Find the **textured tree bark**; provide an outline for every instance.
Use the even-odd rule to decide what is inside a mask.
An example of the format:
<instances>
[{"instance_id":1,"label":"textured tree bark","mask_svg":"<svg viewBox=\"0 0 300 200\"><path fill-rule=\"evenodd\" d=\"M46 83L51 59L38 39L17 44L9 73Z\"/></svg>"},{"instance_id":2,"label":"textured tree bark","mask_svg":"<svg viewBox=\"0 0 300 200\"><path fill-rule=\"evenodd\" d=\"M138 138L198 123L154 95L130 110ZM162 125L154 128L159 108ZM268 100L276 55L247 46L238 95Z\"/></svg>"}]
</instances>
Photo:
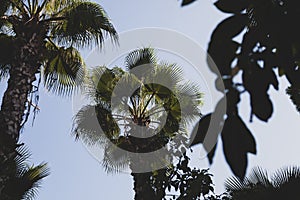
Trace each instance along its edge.
<instances>
[{"instance_id":1,"label":"textured tree bark","mask_svg":"<svg viewBox=\"0 0 300 200\"><path fill-rule=\"evenodd\" d=\"M7 174L7 164L17 155L16 148L18 145L19 136L21 129L21 123L22 123L24 114L29 105L28 102L28 96L32 89L32 84L36 79L35 74L39 71L41 57L43 53L40 51L43 40L38 39L37 34L30 34L30 37L25 37L25 33L23 37L16 42L16 52L15 57L10 69L9 74L10 74L7 88L3 96L0 114L0 197L1 195L1 191L5 184L5 183L9 178Z\"/></svg>"},{"instance_id":2,"label":"textured tree bark","mask_svg":"<svg viewBox=\"0 0 300 200\"><path fill-rule=\"evenodd\" d=\"M151 179L152 172L146 172L144 173L131 173L132 177L133 175L134 183L134 187L135 195L134 199L137 200L155 200L157 199L154 191L152 187L151 186L150 177Z\"/></svg>"},{"instance_id":3,"label":"textured tree bark","mask_svg":"<svg viewBox=\"0 0 300 200\"><path fill-rule=\"evenodd\" d=\"M38 43L36 40L36 36L34 33L29 41L18 48L20 49L15 56L15 60L10 70L10 76L8 81L8 85L3 97L2 102L0 113L0 130L1 138L4 138L6 144L13 144L18 142L21 126L28 99L27 99L29 94L32 89L32 84L36 79L35 75L39 68L39 54L38 50L39 48Z\"/></svg>"}]
</instances>

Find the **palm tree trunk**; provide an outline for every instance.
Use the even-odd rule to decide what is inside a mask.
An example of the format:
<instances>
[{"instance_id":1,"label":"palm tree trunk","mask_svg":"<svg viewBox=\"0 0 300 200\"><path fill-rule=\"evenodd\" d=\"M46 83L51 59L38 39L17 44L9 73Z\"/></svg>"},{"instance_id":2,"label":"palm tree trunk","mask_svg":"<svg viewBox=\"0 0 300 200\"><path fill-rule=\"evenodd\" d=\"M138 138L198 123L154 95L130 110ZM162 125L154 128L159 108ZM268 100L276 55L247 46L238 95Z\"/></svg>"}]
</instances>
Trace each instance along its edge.
<instances>
[{"instance_id":1,"label":"palm tree trunk","mask_svg":"<svg viewBox=\"0 0 300 200\"><path fill-rule=\"evenodd\" d=\"M152 172L147 172L143 173L131 173L132 177L133 175L134 184L135 198L133 199L138 200L155 200L157 199L154 191L152 187L151 186L150 177L151 179Z\"/></svg>"},{"instance_id":2,"label":"palm tree trunk","mask_svg":"<svg viewBox=\"0 0 300 200\"><path fill-rule=\"evenodd\" d=\"M140 156L135 156L130 158L130 168L132 172L131 174L133 177L134 182L135 200L158 200L162 199L161 196L161 191L155 191L152 185L152 180L153 172L134 173L143 169L147 169L147 166L151 166L151 160L152 159L148 160L142 157L144 156L138 157ZM148 138L146 140L128 136L130 141L126 149L132 152L142 153L143 152L153 152L165 145L166 145L168 141L163 139L165 138L160 136L156 135L156 137Z\"/></svg>"},{"instance_id":3,"label":"palm tree trunk","mask_svg":"<svg viewBox=\"0 0 300 200\"><path fill-rule=\"evenodd\" d=\"M16 143L18 142L21 125L23 118L23 116L27 106L26 106L28 95L32 88L32 84L35 80L35 74L32 69L25 63L20 63L19 67L13 67L10 71L10 76L7 89L4 94L2 101L1 109L0 114L0 121L1 139L3 138L6 145Z\"/></svg>"},{"instance_id":4,"label":"palm tree trunk","mask_svg":"<svg viewBox=\"0 0 300 200\"><path fill-rule=\"evenodd\" d=\"M15 44L19 45L16 48L16 55L9 71L10 76L8 81L8 85L3 97L0 113L0 196L2 187L8 179L6 171L7 162L8 163L15 157L17 153L15 149L17 146L18 141L24 114L29 105L27 98L32 89L32 84L36 79L35 75L39 68L39 61L42 55L39 51L41 42L36 38L36 34L32 34L28 40L23 38Z\"/></svg>"}]
</instances>

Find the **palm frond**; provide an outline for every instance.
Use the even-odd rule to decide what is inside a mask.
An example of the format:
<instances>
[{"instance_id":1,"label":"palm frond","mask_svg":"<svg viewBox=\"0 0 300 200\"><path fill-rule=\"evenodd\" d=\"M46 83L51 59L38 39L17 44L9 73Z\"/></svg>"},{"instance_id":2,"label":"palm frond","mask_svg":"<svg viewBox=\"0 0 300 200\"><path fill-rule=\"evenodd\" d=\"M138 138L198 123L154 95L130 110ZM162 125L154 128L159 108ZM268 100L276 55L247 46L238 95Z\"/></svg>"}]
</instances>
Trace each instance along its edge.
<instances>
[{"instance_id":1,"label":"palm frond","mask_svg":"<svg viewBox=\"0 0 300 200\"><path fill-rule=\"evenodd\" d=\"M300 168L294 166L292 167L284 168L279 170L270 178L265 170L258 167L254 168L249 176L244 179L246 180L241 180L235 177L230 178L226 180L225 185L226 190L228 191L234 200L248 200L256 199L254 200L277 199L292 199L296 196L299 196L300 176Z\"/></svg>"},{"instance_id":2,"label":"palm frond","mask_svg":"<svg viewBox=\"0 0 300 200\"><path fill-rule=\"evenodd\" d=\"M184 80L183 73L183 71L181 67L174 63L171 64L165 61L161 62L155 67L155 75L149 75L147 76L152 77L154 76L154 82L156 83L160 83L161 85L168 86L170 90L172 90L176 89L177 84L178 84Z\"/></svg>"},{"instance_id":3,"label":"palm frond","mask_svg":"<svg viewBox=\"0 0 300 200\"><path fill-rule=\"evenodd\" d=\"M199 87L195 84L191 82L185 82L185 83L178 85L177 86L177 90L175 90L175 94L179 101L180 102L182 119L182 123L186 125L190 123L196 122L193 120L199 120L201 115L201 111L200 108L203 103L203 93L201 93Z\"/></svg>"},{"instance_id":4,"label":"palm frond","mask_svg":"<svg viewBox=\"0 0 300 200\"><path fill-rule=\"evenodd\" d=\"M52 30L51 34L59 44L64 45L74 45L79 48L84 47L90 47L93 45L101 47L106 35L110 36L115 43L119 39L116 31L109 19L103 8L98 4L89 2L79 1L65 8L59 13L57 17L63 18L63 20L55 21Z\"/></svg>"},{"instance_id":5,"label":"palm frond","mask_svg":"<svg viewBox=\"0 0 300 200\"><path fill-rule=\"evenodd\" d=\"M24 146L17 148L18 153L13 160L6 161L2 170L5 170L6 174L10 177L5 183L1 192L1 199L27 199L33 199L37 195L38 189L42 180L49 175L49 169L45 163L43 163L37 166L32 166L30 167L26 161L30 157L30 153Z\"/></svg>"},{"instance_id":6,"label":"palm frond","mask_svg":"<svg viewBox=\"0 0 300 200\"><path fill-rule=\"evenodd\" d=\"M154 49L150 48L142 48L140 49L134 50L128 54L125 58L125 65L126 69L130 71L131 70L139 66L148 65L150 65L155 66L157 61L156 54L155 56ZM145 69L145 67L144 66L142 70L145 72L141 74L147 74L151 73L151 66L149 66L149 70Z\"/></svg>"},{"instance_id":7,"label":"palm frond","mask_svg":"<svg viewBox=\"0 0 300 200\"><path fill-rule=\"evenodd\" d=\"M102 161L102 165L106 172L109 173L117 173L128 168L130 160L129 157L126 152L119 149L119 147L114 144L115 145L109 145L109 144L105 146L103 159Z\"/></svg>"},{"instance_id":8,"label":"palm frond","mask_svg":"<svg viewBox=\"0 0 300 200\"><path fill-rule=\"evenodd\" d=\"M26 160L30 158L31 156L31 154L27 147L22 146L17 149L18 154L19 155L15 157L14 161L16 165L16 172L14 173L18 174L21 174L23 170L25 170L27 167Z\"/></svg>"},{"instance_id":9,"label":"palm frond","mask_svg":"<svg viewBox=\"0 0 300 200\"><path fill-rule=\"evenodd\" d=\"M28 16L26 17L30 16L30 12L27 5L25 4L23 0L9 0L9 5L11 5L12 9L12 10L16 10L21 15L24 17L24 16Z\"/></svg>"},{"instance_id":10,"label":"palm frond","mask_svg":"<svg viewBox=\"0 0 300 200\"><path fill-rule=\"evenodd\" d=\"M85 65L82 59L80 53L76 49L72 47L66 48L62 47L58 48L53 48L47 47L51 49L49 49L49 55L46 61L43 70L45 88L56 94L64 96L69 96L77 89L83 84L85 75Z\"/></svg>"},{"instance_id":11,"label":"palm frond","mask_svg":"<svg viewBox=\"0 0 300 200\"><path fill-rule=\"evenodd\" d=\"M253 167L252 173L246 178L246 182L249 184L260 184L264 186L265 187L270 187L272 186L272 182L270 180L268 175L266 171L259 167L255 167L254 169Z\"/></svg>"},{"instance_id":12,"label":"palm frond","mask_svg":"<svg viewBox=\"0 0 300 200\"><path fill-rule=\"evenodd\" d=\"M89 105L84 107L78 112L74 118L73 129L72 134L78 139L82 139L84 143L89 145L102 144L106 142L110 139L117 139L120 133L120 130L111 113L109 105L101 104L100 103L94 106Z\"/></svg>"},{"instance_id":13,"label":"palm frond","mask_svg":"<svg viewBox=\"0 0 300 200\"><path fill-rule=\"evenodd\" d=\"M117 146L120 141L120 130L118 126L111 116L111 111L109 107L104 105L99 104L96 106L86 106L79 111L74 118L73 130L72 133L76 139L80 139L89 146L100 145L104 150L104 156L102 161L102 165L108 173L115 173L125 169L128 165L128 158L124 151L120 151Z\"/></svg>"},{"instance_id":14,"label":"palm frond","mask_svg":"<svg viewBox=\"0 0 300 200\"><path fill-rule=\"evenodd\" d=\"M274 186L279 188L286 184L287 184L290 182L296 181L297 180L299 184L300 182L300 168L295 166L291 166L293 167L289 167L281 169L275 172L275 173L272 178L272 179Z\"/></svg>"},{"instance_id":15,"label":"palm frond","mask_svg":"<svg viewBox=\"0 0 300 200\"><path fill-rule=\"evenodd\" d=\"M109 103L111 100L112 95L114 88L116 84L119 80L124 72L121 70L114 69L112 70L105 67L96 67L98 68L93 69L91 74L91 81L87 84L90 84L86 87L88 88L89 96L93 98L96 102L99 101L103 101Z\"/></svg>"},{"instance_id":16,"label":"palm frond","mask_svg":"<svg viewBox=\"0 0 300 200\"><path fill-rule=\"evenodd\" d=\"M22 184L25 189L27 185L27 191L22 195L22 199L26 200L29 199L34 199L36 196L38 192L37 190L40 186L41 182L41 180L48 176L50 174L49 169L45 163L42 163L41 165L29 167L27 170L24 170L20 177L17 179L19 179L18 182L22 182L24 184Z\"/></svg>"},{"instance_id":17,"label":"palm frond","mask_svg":"<svg viewBox=\"0 0 300 200\"><path fill-rule=\"evenodd\" d=\"M115 85L111 94L112 96L112 108L114 113L118 113L120 114L127 113L128 115L128 109L130 105L128 104L128 100L135 97L139 95L141 84L140 80L133 74L128 73L124 73L121 78L119 78Z\"/></svg>"},{"instance_id":18,"label":"palm frond","mask_svg":"<svg viewBox=\"0 0 300 200\"><path fill-rule=\"evenodd\" d=\"M96 106L88 105L79 110L79 111L75 116L73 121L73 125L72 134L77 139L81 139L84 143L88 145L92 145L104 143L107 138L105 136L97 118Z\"/></svg>"},{"instance_id":19,"label":"palm frond","mask_svg":"<svg viewBox=\"0 0 300 200\"><path fill-rule=\"evenodd\" d=\"M236 177L232 177L228 178L225 182L224 185L227 191L230 191L234 193L234 192L247 189L249 188L247 184Z\"/></svg>"},{"instance_id":20,"label":"palm frond","mask_svg":"<svg viewBox=\"0 0 300 200\"><path fill-rule=\"evenodd\" d=\"M256 167L255 169L254 167L250 175L243 180L240 180L240 179L236 177L232 177L226 180L225 183L225 188L230 191L234 193L240 192L242 191L249 190L257 185L267 188L270 187L272 187L272 183L268 176L267 172L260 168L261 167Z\"/></svg>"},{"instance_id":21,"label":"palm frond","mask_svg":"<svg viewBox=\"0 0 300 200\"><path fill-rule=\"evenodd\" d=\"M43 2L44 6L44 10L45 14L50 15L48 16L54 17L58 15L61 12L68 7L72 6L72 4L80 2L80 0L59 0L61 1L53 0L44 0Z\"/></svg>"}]
</instances>

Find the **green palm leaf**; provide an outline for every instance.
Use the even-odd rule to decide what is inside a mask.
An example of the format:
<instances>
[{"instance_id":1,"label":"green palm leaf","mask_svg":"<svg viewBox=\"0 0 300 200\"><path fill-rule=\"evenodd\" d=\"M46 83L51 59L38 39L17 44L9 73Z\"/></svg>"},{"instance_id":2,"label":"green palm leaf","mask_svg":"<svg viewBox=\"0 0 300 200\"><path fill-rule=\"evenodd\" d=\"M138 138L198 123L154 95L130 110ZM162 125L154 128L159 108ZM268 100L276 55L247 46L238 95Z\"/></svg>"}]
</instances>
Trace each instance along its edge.
<instances>
[{"instance_id":1,"label":"green palm leaf","mask_svg":"<svg viewBox=\"0 0 300 200\"><path fill-rule=\"evenodd\" d=\"M117 148L119 147L112 145L106 145L104 149L104 154L102 162L102 165L107 173L117 173L121 171L122 170L124 170L129 167L128 166L130 162L130 160L127 154L122 151L123 152L118 151ZM122 142L121 140L120 142ZM122 138L121 139L122 141Z\"/></svg>"},{"instance_id":2,"label":"green palm leaf","mask_svg":"<svg viewBox=\"0 0 300 200\"><path fill-rule=\"evenodd\" d=\"M118 126L112 117L110 108L104 104L99 104L96 106L86 106L81 109L74 118L73 129L72 133L74 134L77 139L82 139L85 143L89 145L102 144L107 142L107 139L113 139L119 136L120 131Z\"/></svg>"},{"instance_id":3,"label":"green palm leaf","mask_svg":"<svg viewBox=\"0 0 300 200\"><path fill-rule=\"evenodd\" d=\"M43 69L44 69L43 73L44 77L44 82L46 89L58 95L67 96L72 94L72 92L83 84L85 75L85 66L84 62L81 57L80 54L75 48L71 47L67 48L61 47L60 48L51 46L48 45L49 53Z\"/></svg>"},{"instance_id":4,"label":"green palm leaf","mask_svg":"<svg viewBox=\"0 0 300 200\"><path fill-rule=\"evenodd\" d=\"M45 13L53 17L57 16L65 9L70 6L72 6L72 4L80 2L80 0L59 0L61 1L53 0L44 0L45 5L44 7Z\"/></svg>"},{"instance_id":5,"label":"green palm leaf","mask_svg":"<svg viewBox=\"0 0 300 200\"><path fill-rule=\"evenodd\" d=\"M87 85L89 96L96 102L101 101L106 102L110 102L111 100L112 94L116 84L124 73L124 71L119 68L109 69L105 67L101 66L92 70L90 80Z\"/></svg>"},{"instance_id":6,"label":"green palm leaf","mask_svg":"<svg viewBox=\"0 0 300 200\"><path fill-rule=\"evenodd\" d=\"M141 48L143 49L138 49L131 52L126 56L125 61L125 66L127 70L130 70L135 68L136 67L144 65L148 65L150 64L155 65L157 61L156 55L154 54L154 50L151 48ZM145 74L150 72L148 72L146 70ZM144 67L143 70L145 70Z\"/></svg>"},{"instance_id":7,"label":"green palm leaf","mask_svg":"<svg viewBox=\"0 0 300 200\"><path fill-rule=\"evenodd\" d=\"M57 22L54 26L51 33L52 35L59 44L68 45L74 45L78 47L85 47L93 45L101 46L104 40L105 34L109 34L114 41L117 41L118 37L116 31L113 26L108 19L107 15L103 9L99 4L88 2L81 1L72 4L71 6L67 7L59 13L57 17L61 17L63 20Z\"/></svg>"},{"instance_id":8,"label":"green palm leaf","mask_svg":"<svg viewBox=\"0 0 300 200\"><path fill-rule=\"evenodd\" d=\"M37 190L40 186L42 180L49 175L49 170L47 164L43 163L37 166L29 166L25 161L31 156L27 149L23 147L18 147L18 153L13 160L8 160L3 166L6 173L9 177L8 181L4 183L3 189L1 192L1 199L8 200L14 200L19 199L23 200L34 199L37 194Z\"/></svg>"}]
</instances>

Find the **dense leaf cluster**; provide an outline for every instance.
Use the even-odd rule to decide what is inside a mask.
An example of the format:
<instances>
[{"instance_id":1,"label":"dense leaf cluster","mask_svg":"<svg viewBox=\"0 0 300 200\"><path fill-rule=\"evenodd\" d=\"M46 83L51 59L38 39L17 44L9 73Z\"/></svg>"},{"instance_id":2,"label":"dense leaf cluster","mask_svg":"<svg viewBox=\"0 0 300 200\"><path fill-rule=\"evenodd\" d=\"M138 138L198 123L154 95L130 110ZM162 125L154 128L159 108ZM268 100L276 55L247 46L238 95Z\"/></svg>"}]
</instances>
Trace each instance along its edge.
<instances>
[{"instance_id":1,"label":"dense leaf cluster","mask_svg":"<svg viewBox=\"0 0 300 200\"><path fill-rule=\"evenodd\" d=\"M247 164L247 153L256 153L256 144L253 136L239 115L239 109L238 105L242 95L249 96L251 112L249 119L251 123L255 117L259 120L266 122L271 118L274 109L272 101L269 95L270 88L277 90L279 89L278 77L285 76L291 85L286 91L299 111L299 92L300 84L299 73L300 43L299 30L296 26L295 21L300 18L299 2L290 0L263 0L259 1L245 0L218 0L214 5L223 12L231 15L219 23L213 32L208 47L208 57L207 62L213 72L221 76L216 81L216 88L223 93L227 101L227 111L220 121L224 126L221 135L225 157L234 174L242 179L245 175ZM200 121L197 139L194 144L202 143L208 128L210 113ZM211 163L215 148L209 154L209 158ZM222 81L226 87L223 91L219 86ZM189 4L194 1L184 1L183 5ZM218 70L217 72L213 66L217 66Z\"/></svg>"},{"instance_id":2,"label":"dense leaf cluster","mask_svg":"<svg viewBox=\"0 0 300 200\"><path fill-rule=\"evenodd\" d=\"M154 172L152 178L152 187L154 187L156 192L160 192L161 194L158 199L162 199L167 200L167 199L188 200L197 200L201 199L210 200L228 200L228 194L216 195L214 193L214 187L212 179L212 174L208 173L208 169L204 169L190 168L189 163L190 158L184 153L182 157L180 157L177 164L168 168L162 169Z\"/></svg>"}]
</instances>

